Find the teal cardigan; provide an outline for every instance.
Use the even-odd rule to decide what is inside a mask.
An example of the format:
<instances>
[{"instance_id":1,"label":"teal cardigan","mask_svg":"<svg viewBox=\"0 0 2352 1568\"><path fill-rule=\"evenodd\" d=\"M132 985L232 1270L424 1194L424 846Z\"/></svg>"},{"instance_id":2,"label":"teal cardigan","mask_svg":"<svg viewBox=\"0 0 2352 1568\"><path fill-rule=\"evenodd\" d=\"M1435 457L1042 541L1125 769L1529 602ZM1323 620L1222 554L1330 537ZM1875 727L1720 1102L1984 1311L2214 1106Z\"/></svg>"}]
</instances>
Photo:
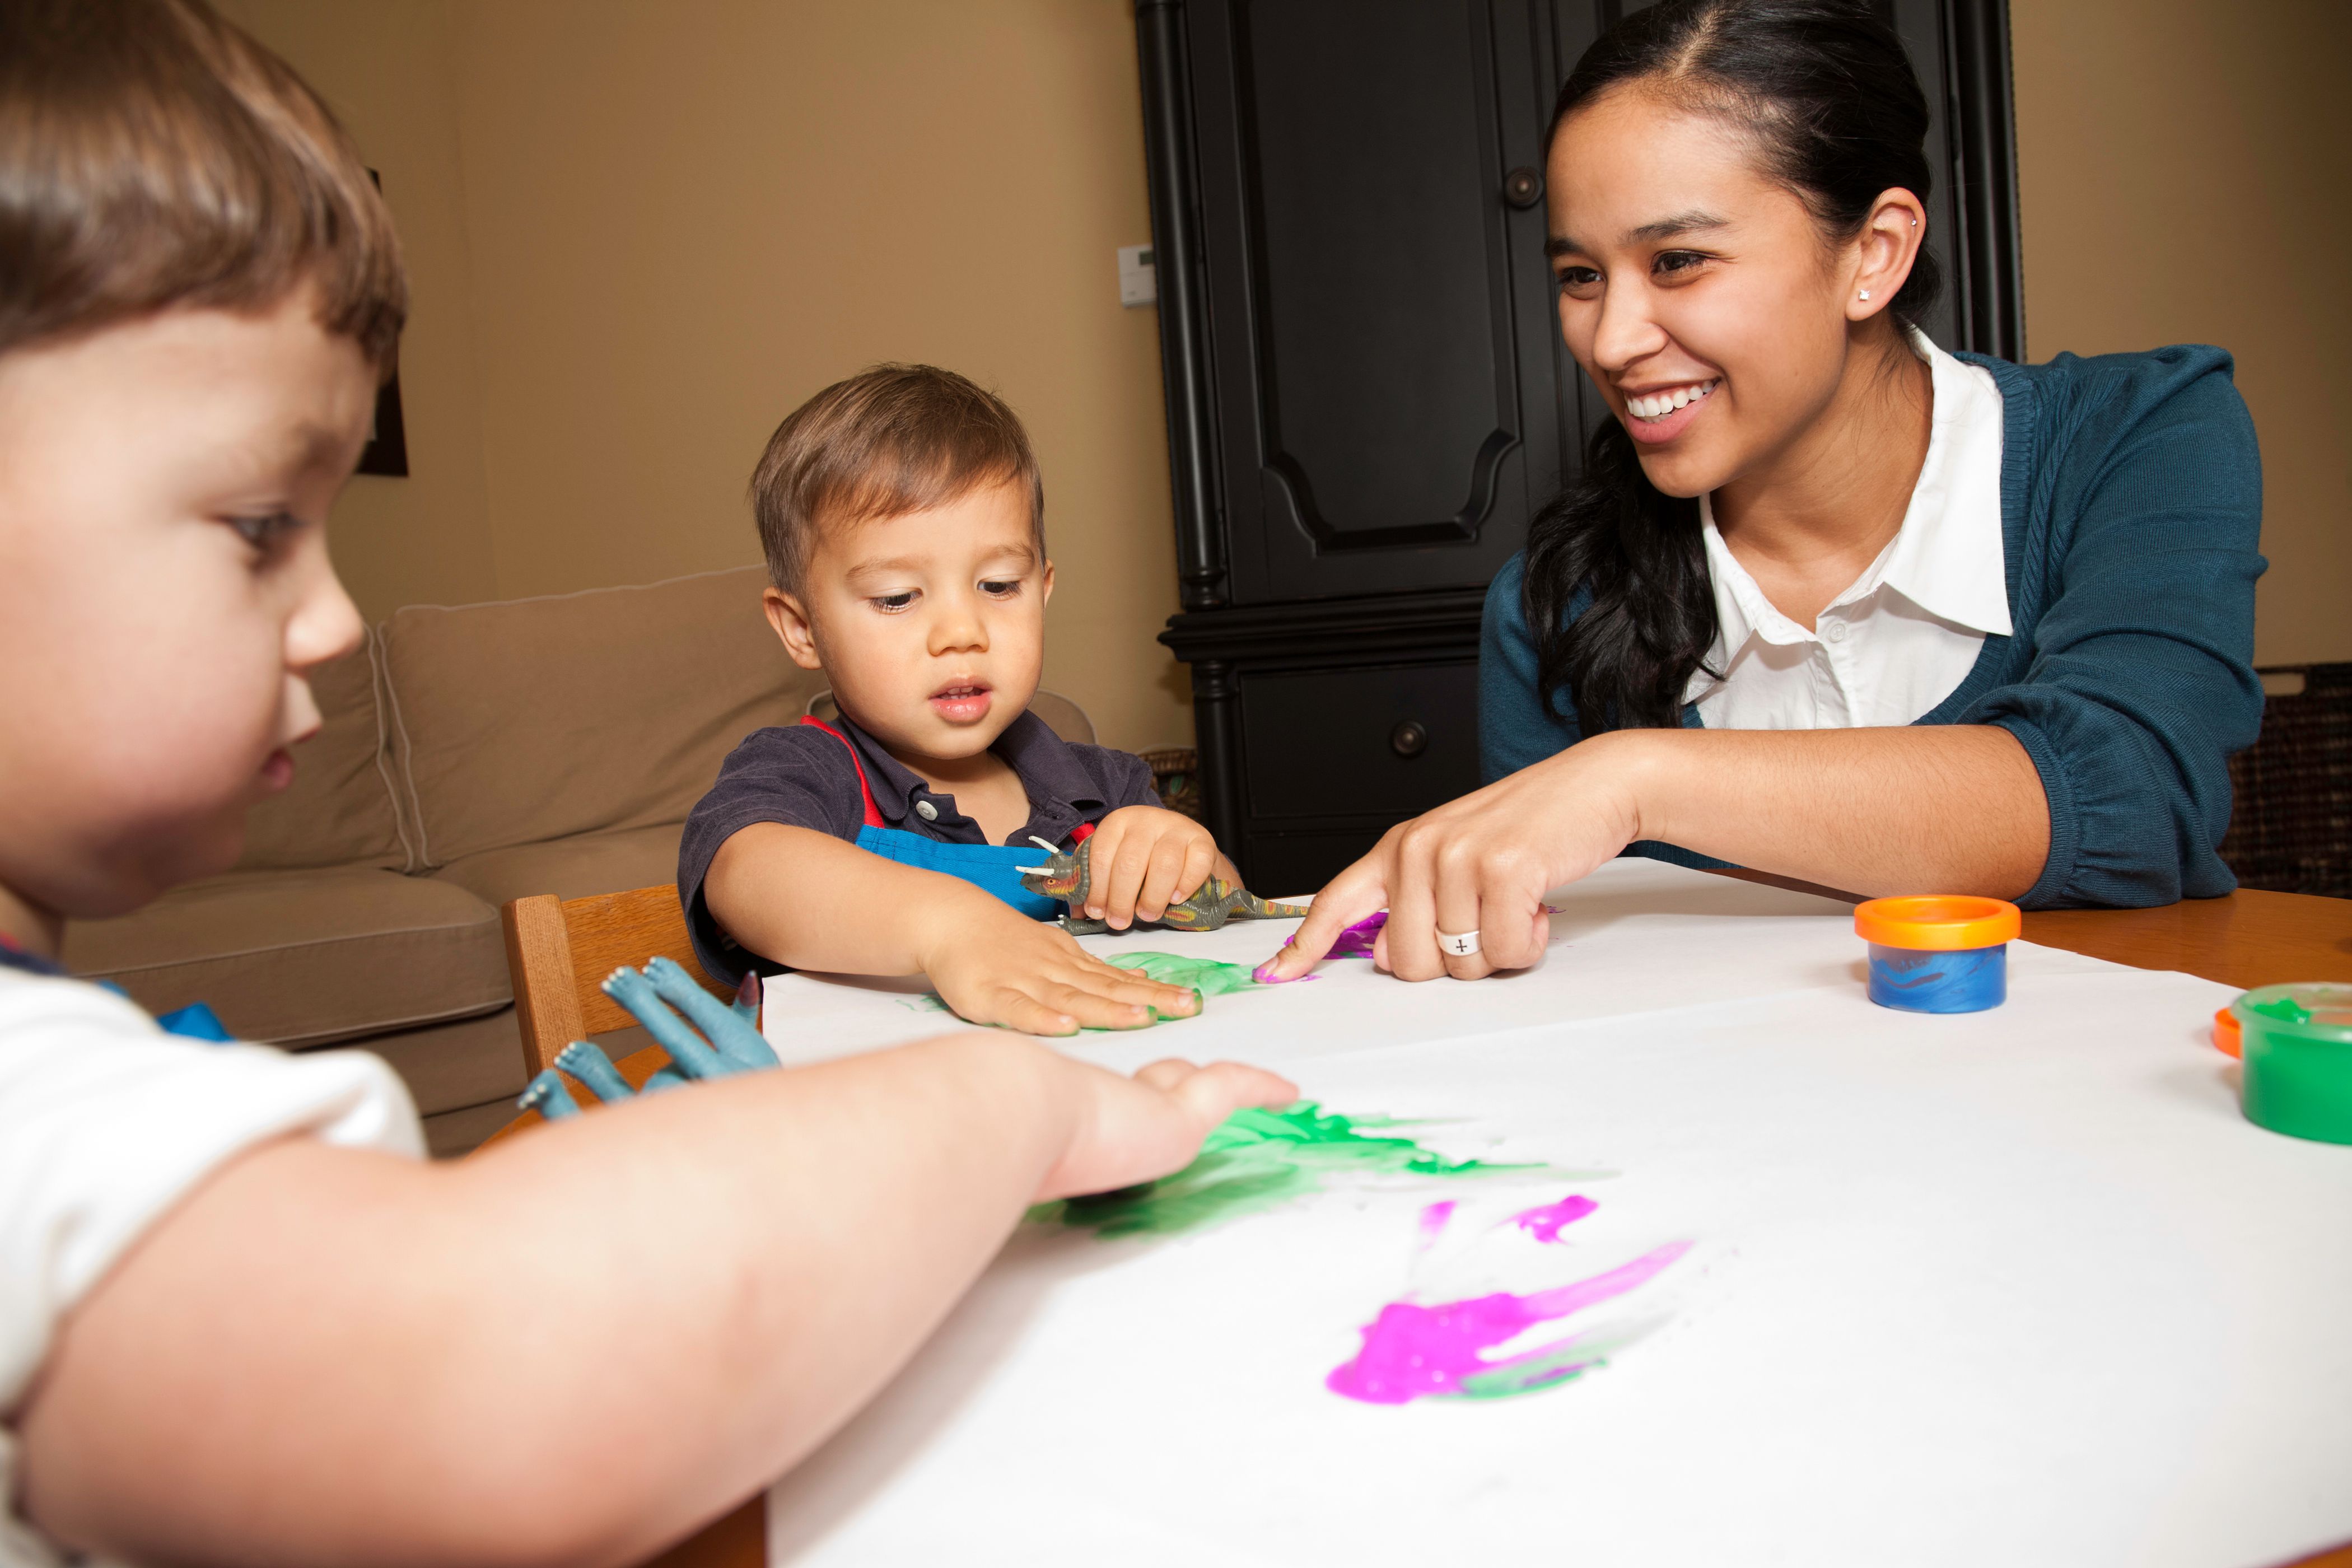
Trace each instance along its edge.
<instances>
[{"instance_id":1,"label":"teal cardigan","mask_svg":"<svg viewBox=\"0 0 2352 1568\"><path fill-rule=\"evenodd\" d=\"M2145 353L2058 358L2038 366L1962 353L1992 374L2004 398L2002 510L2011 637L1990 636L1963 683L1916 723L1998 725L2014 734L2037 766L2048 800L2051 846L2042 876L2020 902L2028 907L2147 906L2231 892L2236 879L2216 852L2232 809L2226 758L2256 740L2264 701L2252 660L2262 480L2255 433L2222 350L2179 345ZM1576 744L1583 733L1567 691L1555 694L1562 718L1548 713L1536 687L1537 658L1524 616L1522 554L1497 574L1486 601L1479 679L1482 772L1490 782ZM1627 851L1696 867L1722 864L1677 847L1644 841ZM1570 621L1591 604L1584 589L1565 612ZM1685 707L1684 725L1699 726L1696 707Z\"/></svg>"}]
</instances>

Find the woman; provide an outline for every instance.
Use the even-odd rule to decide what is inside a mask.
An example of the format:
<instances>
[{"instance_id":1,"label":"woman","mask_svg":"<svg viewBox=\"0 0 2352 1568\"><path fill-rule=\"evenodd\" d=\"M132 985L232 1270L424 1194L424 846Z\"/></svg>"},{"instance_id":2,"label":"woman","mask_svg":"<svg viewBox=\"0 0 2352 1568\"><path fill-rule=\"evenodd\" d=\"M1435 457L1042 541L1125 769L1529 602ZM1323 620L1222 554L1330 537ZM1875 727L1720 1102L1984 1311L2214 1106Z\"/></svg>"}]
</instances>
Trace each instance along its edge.
<instances>
[{"instance_id":1,"label":"woman","mask_svg":"<svg viewBox=\"0 0 2352 1568\"><path fill-rule=\"evenodd\" d=\"M1485 789L1399 826L1328 887L1276 972L1302 973L1350 921L1389 907L1380 961L1402 978L1473 977L1536 962L1549 935L1539 895L1627 850L1692 865L1733 863L1861 892L1979 892L2033 905L2147 905L2228 892L2235 881L2214 852L2231 812L2225 758L2257 735L2263 701L2251 660L2261 480L2253 431L2221 351L2194 346L2029 366L1938 352L1911 325L1937 287L1925 242L1927 110L1897 39L1862 0L1672 0L1631 16L1587 52L1558 100L1548 152L1549 242L1564 339L1616 416L1593 440L1584 480L1545 510L1488 593L1480 673Z\"/></svg>"}]
</instances>

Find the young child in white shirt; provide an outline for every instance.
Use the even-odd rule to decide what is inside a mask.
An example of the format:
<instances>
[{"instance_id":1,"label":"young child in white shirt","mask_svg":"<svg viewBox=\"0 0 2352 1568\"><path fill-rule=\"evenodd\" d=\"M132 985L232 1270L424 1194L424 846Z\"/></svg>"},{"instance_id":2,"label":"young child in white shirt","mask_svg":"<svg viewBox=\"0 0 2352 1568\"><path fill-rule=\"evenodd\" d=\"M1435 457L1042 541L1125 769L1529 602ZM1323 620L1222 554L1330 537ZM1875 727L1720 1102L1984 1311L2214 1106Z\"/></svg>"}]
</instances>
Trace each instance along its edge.
<instances>
[{"instance_id":1,"label":"young child in white shirt","mask_svg":"<svg viewBox=\"0 0 2352 1568\"><path fill-rule=\"evenodd\" d=\"M186 1041L54 963L65 920L120 913L237 858L247 808L291 778L294 748L319 725L303 672L355 647L362 625L327 561L322 520L356 459L406 308L392 225L345 136L290 71L194 0L9 0L0 10L0 658L9 677L0 734L0 1565L83 1560L621 1563L641 1558L747 1497L810 1450L879 1387L940 1320L1033 1200L1126 1185L1180 1167L1231 1110L1290 1099L1291 1086L1251 1068L1162 1062L1126 1079L1004 1032L971 1032L827 1065L705 1083L541 1131L457 1165L425 1165L414 1108L374 1058Z\"/></svg>"}]
</instances>

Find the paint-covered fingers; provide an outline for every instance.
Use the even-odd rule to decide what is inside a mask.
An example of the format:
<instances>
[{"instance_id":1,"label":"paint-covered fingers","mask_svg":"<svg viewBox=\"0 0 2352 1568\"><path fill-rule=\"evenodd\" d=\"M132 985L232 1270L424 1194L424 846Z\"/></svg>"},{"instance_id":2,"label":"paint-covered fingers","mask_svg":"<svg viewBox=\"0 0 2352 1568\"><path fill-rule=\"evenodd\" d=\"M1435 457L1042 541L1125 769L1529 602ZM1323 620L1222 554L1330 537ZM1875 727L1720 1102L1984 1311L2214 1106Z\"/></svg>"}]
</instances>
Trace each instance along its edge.
<instances>
[{"instance_id":1,"label":"paint-covered fingers","mask_svg":"<svg viewBox=\"0 0 2352 1568\"><path fill-rule=\"evenodd\" d=\"M1299 1097L1294 1082L1267 1070L1231 1061L1218 1061L1196 1069L1182 1062L1171 1064L1183 1070L1154 1085L1183 1104L1190 1111L1202 1138L1239 1109L1288 1105Z\"/></svg>"},{"instance_id":2,"label":"paint-covered fingers","mask_svg":"<svg viewBox=\"0 0 2352 1568\"><path fill-rule=\"evenodd\" d=\"M1276 955L1259 969L1258 978L1268 981L1289 981L1305 973L1325 956L1345 930L1388 905L1393 829L1370 854L1344 869L1315 896L1307 915Z\"/></svg>"},{"instance_id":3,"label":"paint-covered fingers","mask_svg":"<svg viewBox=\"0 0 2352 1568\"><path fill-rule=\"evenodd\" d=\"M1130 1079L1073 1061L1064 1085L1074 1096L1070 1137L1061 1155L1045 1175L1034 1196L1041 1200L1114 1190L1170 1174L1191 1162L1208 1132L1235 1110L1250 1106L1286 1105L1297 1099L1297 1087L1277 1075L1228 1062L1200 1068L1173 1060L1155 1063Z\"/></svg>"},{"instance_id":4,"label":"paint-covered fingers","mask_svg":"<svg viewBox=\"0 0 2352 1568\"><path fill-rule=\"evenodd\" d=\"M1114 999L1148 1006L1162 1016L1190 1016L1201 1010L1201 994L1196 989L1151 979L1146 971L1118 966L1085 952L1073 942L1075 969L1066 978L1089 991L1098 992Z\"/></svg>"}]
</instances>

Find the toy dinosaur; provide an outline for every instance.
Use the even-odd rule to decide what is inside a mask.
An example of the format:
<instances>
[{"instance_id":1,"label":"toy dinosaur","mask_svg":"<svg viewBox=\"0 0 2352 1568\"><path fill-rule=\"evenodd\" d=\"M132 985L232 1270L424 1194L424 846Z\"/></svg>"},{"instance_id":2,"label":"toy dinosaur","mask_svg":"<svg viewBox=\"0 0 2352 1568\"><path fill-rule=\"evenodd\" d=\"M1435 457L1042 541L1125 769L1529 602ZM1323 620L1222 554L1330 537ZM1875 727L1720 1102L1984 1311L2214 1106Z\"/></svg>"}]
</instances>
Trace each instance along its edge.
<instances>
[{"instance_id":1,"label":"toy dinosaur","mask_svg":"<svg viewBox=\"0 0 2352 1568\"><path fill-rule=\"evenodd\" d=\"M633 1090L602 1048L583 1040L571 1042L555 1058L556 1065L608 1103L672 1088L689 1081L776 1067L782 1064L757 1027L756 989L747 981L732 1006L711 996L673 960L656 956L640 972L624 966L606 978L600 987L638 1019L670 1057L671 1065L654 1073L641 1090ZM556 1070L545 1070L530 1082L518 1101L519 1110L537 1110L550 1121L579 1113L579 1108Z\"/></svg>"},{"instance_id":2,"label":"toy dinosaur","mask_svg":"<svg viewBox=\"0 0 2352 1568\"><path fill-rule=\"evenodd\" d=\"M1129 930L1160 929L1211 932L1235 920L1304 918L1307 906L1271 902L1212 874L1191 897L1171 903L1159 920L1136 919ZM1021 868L1024 887L1066 904L1071 912L1059 922L1072 935L1097 934L1111 930L1107 921L1085 917L1082 912L1091 888L1089 858L1090 838L1066 853L1036 839L1049 852L1045 866Z\"/></svg>"}]
</instances>

